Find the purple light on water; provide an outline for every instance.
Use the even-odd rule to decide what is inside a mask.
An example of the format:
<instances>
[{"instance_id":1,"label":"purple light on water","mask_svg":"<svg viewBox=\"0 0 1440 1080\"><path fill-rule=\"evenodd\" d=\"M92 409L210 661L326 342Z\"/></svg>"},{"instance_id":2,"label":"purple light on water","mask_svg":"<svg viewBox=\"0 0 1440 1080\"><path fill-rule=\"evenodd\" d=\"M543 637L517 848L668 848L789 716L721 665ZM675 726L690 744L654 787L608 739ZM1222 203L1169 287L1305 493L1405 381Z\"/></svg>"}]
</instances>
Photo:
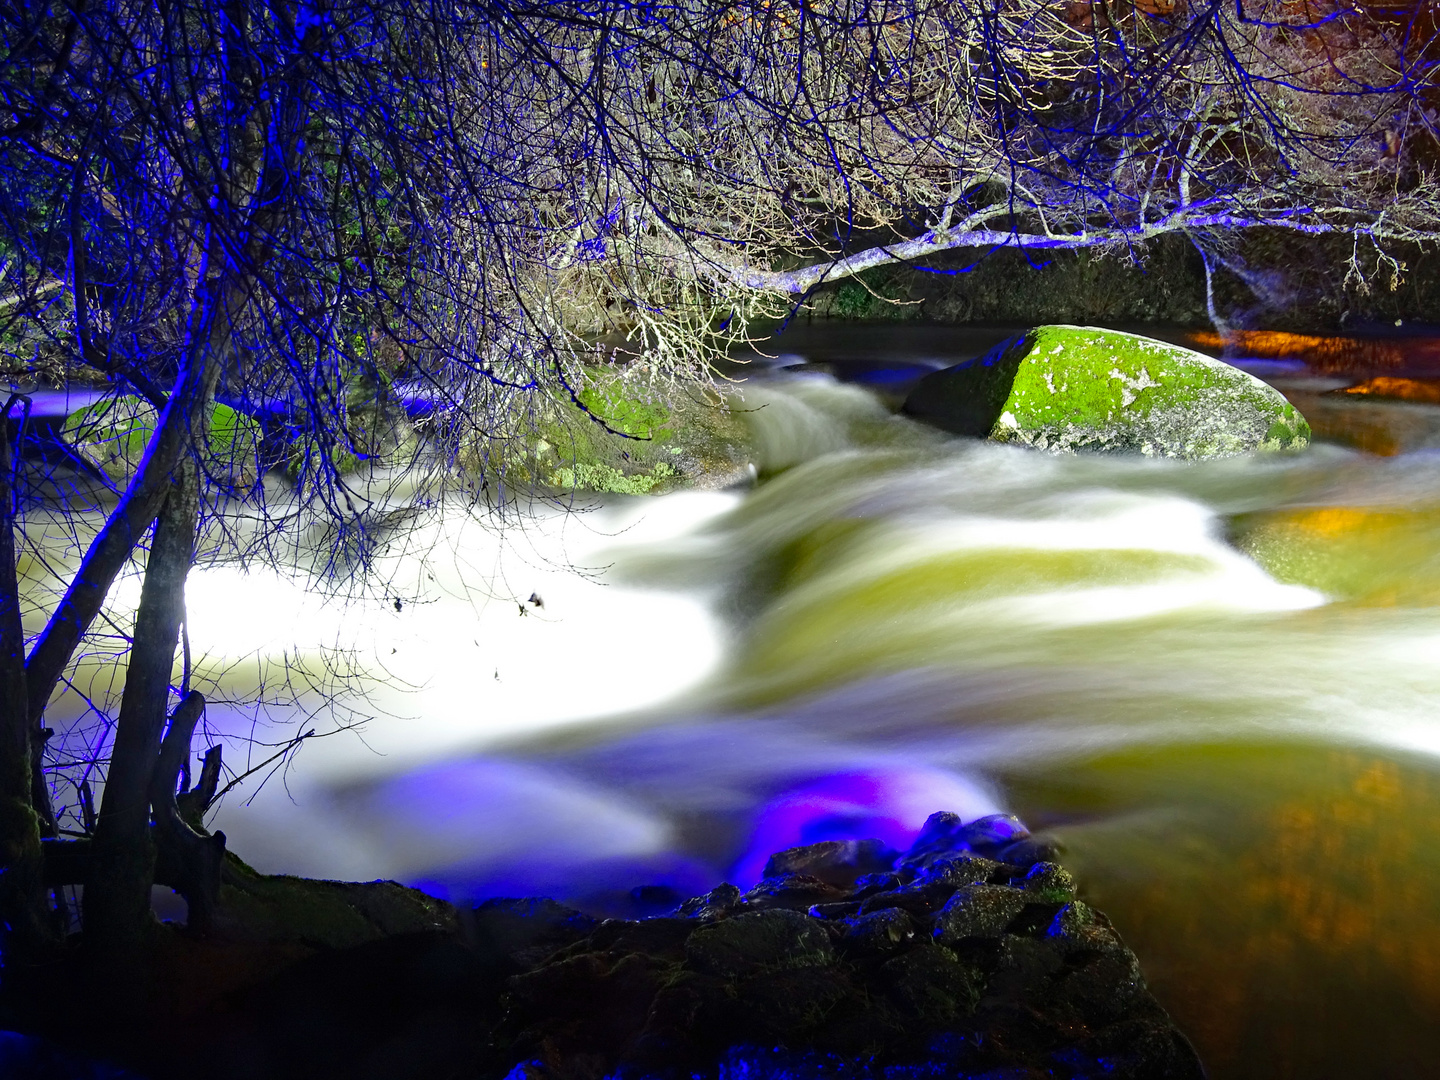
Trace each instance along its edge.
<instances>
[{"instance_id":1,"label":"purple light on water","mask_svg":"<svg viewBox=\"0 0 1440 1080\"><path fill-rule=\"evenodd\" d=\"M731 873L735 883L745 888L759 880L770 854L793 847L835 839L878 839L900 851L908 847L931 812L949 810L969 820L1001 811L992 793L975 780L945 770L916 766L898 766L828 774L785 790L763 806L757 814L749 848Z\"/></svg>"}]
</instances>

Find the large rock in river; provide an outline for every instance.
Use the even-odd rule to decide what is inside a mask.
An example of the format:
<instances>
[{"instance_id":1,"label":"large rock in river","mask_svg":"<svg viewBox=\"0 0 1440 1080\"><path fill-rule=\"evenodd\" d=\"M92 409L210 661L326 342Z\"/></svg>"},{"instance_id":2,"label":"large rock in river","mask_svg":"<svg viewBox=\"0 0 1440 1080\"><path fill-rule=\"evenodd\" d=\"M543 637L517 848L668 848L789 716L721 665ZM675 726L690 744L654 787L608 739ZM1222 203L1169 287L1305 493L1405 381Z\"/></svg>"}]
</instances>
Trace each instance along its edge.
<instances>
[{"instance_id":1,"label":"large rock in river","mask_svg":"<svg viewBox=\"0 0 1440 1080\"><path fill-rule=\"evenodd\" d=\"M1056 451L1138 452L1146 455L1193 459L1232 455L1259 450L1300 449L1309 443L1310 429L1303 416L1275 389L1237 368L1188 349L1130 333L1086 327L1047 324L1000 344L982 357L926 376L905 401L904 412L951 432Z\"/></svg>"}]
</instances>

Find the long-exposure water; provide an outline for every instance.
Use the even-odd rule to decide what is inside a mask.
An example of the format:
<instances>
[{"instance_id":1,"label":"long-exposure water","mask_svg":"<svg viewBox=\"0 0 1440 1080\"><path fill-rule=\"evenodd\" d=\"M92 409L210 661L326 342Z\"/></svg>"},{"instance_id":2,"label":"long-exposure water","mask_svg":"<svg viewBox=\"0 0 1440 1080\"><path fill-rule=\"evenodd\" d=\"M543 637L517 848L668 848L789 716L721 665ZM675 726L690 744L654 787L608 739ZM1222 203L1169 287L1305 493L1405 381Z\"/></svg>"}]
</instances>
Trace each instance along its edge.
<instances>
[{"instance_id":1,"label":"long-exposure water","mask_svg":"<svg viewBox=\"0 0 1440 1080\"><path fill-rule=\"evenodd\" d=\"M683 892L756 879L766 852L821 838L879 836L902 844L932 810L1009 811L1058 837L1087 899L1106 911L1140 957L1151 984L1218 1078L1440 1075L1440 717L1440 409L1322 395L1354 379L1326 379L1291 363L1260 367L1315 421L1321 439L1304 453L1192 463L1044 453L951 439L892 414L894 387L925 365L954 362L975 342L887 335L850 345L888 364L817 364L806 348L750 371L743 402L757 435L760 481L752 490L610 500L585 515L538 515L503 539L456 513L431 524L448 555L398 568L415 603L342 608L313 601L283 576L201 571L189 595L195 650L230 659L348 642L370 658L366 728L317 741L251 799L228 798L216 819L239 854L263 870L359 878L394 877L452 896L551 893L604 909L637 884L666 883ZM243 698L249 668L231 659L223 682Z\"/></svg>"}]
</instances>

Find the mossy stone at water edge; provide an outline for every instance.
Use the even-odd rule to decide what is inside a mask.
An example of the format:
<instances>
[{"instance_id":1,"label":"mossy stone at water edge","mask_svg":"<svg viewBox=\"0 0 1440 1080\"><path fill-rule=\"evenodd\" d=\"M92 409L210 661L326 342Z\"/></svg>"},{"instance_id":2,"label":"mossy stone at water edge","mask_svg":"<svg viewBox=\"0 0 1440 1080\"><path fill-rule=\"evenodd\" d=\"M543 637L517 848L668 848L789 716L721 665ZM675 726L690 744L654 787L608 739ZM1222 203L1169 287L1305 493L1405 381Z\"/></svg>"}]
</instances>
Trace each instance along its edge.
<instances>
[{"instance_id":1,"label":"mossy stone at water edge","mask_svg":"<svg viewBox=\"0 0 1440 1080\"><path fill-rule=\"evenodd\" d=\"M933 373L920 382L905 403L905 412L951 432L1054 451L1135 452L1149 456L1195 459L1227 456L1256 451L1295 450L1308 445L1311 431L1303 416L1276 390L1240 369L1182 347L1130 333L1087 327L1048 324L1008 340L977 359Z\"/></svg>"},{"instance_id":2,"label":"mossy stone at water edge","mask_svg":"<svg viewBox=\"0 0 1440 1080\"><path fill-rule=\"evenodd\" d=\"M89 463L119 483L127 482L140 465L159 418L159 410L142 398L132 395L121 395L105 399L71 413L64 422L61 435ZM261 433L256 420L222 404L212 403L207 439L208 470L228 472L238 479L251 478L257 470L256 459Z\"/></svg>"},{"instance_id":3,"label":"mossy stone at water edge","mask_svg":"<svg viewBox=\"0 0 1440 1080\"><path fill-rule=\"evenodd\" d=\"M580 405L565 399L539 403L535 413L505 432L487 432L470 445L461 460L474 471L496 475L509 486L635 495L658 494L682 488L719 488L748 480L754 453L749 429L718 395L680 395L674 388L652 386L618 368L599 367L588 369L575 395Z\"/></svg>"}]
</instances>

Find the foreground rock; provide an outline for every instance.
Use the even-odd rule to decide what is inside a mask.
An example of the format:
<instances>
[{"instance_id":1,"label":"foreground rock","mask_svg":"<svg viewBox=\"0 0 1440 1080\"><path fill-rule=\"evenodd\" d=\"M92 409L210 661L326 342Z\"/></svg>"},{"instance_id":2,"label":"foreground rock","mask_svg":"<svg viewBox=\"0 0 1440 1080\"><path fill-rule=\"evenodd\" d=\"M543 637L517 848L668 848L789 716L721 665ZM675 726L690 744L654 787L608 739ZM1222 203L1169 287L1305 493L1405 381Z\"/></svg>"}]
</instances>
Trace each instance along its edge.
<instances>
[{"instance_id":1,"label":"foreground rock","mask_svg":"<svg viewBox=\"0 0 1440 1080\"><path fill-rule=\"evenodd\" d=\"M1136 960L1104 917L1078 900L1069 873L1049 859L1055 848L1029 836L1015 818L991 818L965 824L951 814L936 814L907 854L890 853L890 868L856 877L855 870L876 863L876 845L832 842L777 854L760 884L745 894L729 885L681 905L670 917L601 923L563 949L514 977L495 1041L534 1078L614 1075L682 1077L745 1069L749 1075L855 1077L908 1075L1202 1077L1194 1052L1146 988ZM494 901L476 911L479 927L502 927L514 909Z\"/></svg>"},{"instance_id":2,"label":"foreground rock","mask_svg":"<svg viewBox=\"0 0 1440 1080\"><path fill-rule=\"evenodd\" d=\"M1242 370L1188 349L1137 335L1096 328L1055 325L1039 327L1001 344L980 358L936 372L921 381L904 403L905 412L951 432L1054 451L1136 452L1152 456L1194 459L1303 448L1311 438L1307 421L1275 390Z\"/></svg>"},{"instance_id":3,"label":"foreground rock","mask_svg":"<svg viewBox=\"0 0 1440 1080\"><path fill-rule=\"evenodd\" d=\"M909 851L900 854L877 841L832 841L778 853L748 893L728 883L652 918L599 920L547 899L491 900L462 913L389 883L299 891L291 904L355 907L359 922L306 916L302 942L282 934L273 943L200 940L187 945L188 966L164 963L171 987L148 1032L135 1028L99 1038L87 1023L68 1021L50 1035L112 1058L150 1080L201 1075L218 1080L354 1078L484 1080L682 1080L725 1077L890 1080L982 1076L992 1080L1093 1077L1191 1080L1204 1075L1195 1053L1145 986L1138 963L1105 917L1077 898L1074 881L1055 861L1056 847L1007 815L967 822L945 813L933 815ZM245 979L278 946L309 954ZM196 1009L195 990L218 978L233 987ZM268 889L295 892L294 883L276 879Z\"/></svg>"}]
</instances>

